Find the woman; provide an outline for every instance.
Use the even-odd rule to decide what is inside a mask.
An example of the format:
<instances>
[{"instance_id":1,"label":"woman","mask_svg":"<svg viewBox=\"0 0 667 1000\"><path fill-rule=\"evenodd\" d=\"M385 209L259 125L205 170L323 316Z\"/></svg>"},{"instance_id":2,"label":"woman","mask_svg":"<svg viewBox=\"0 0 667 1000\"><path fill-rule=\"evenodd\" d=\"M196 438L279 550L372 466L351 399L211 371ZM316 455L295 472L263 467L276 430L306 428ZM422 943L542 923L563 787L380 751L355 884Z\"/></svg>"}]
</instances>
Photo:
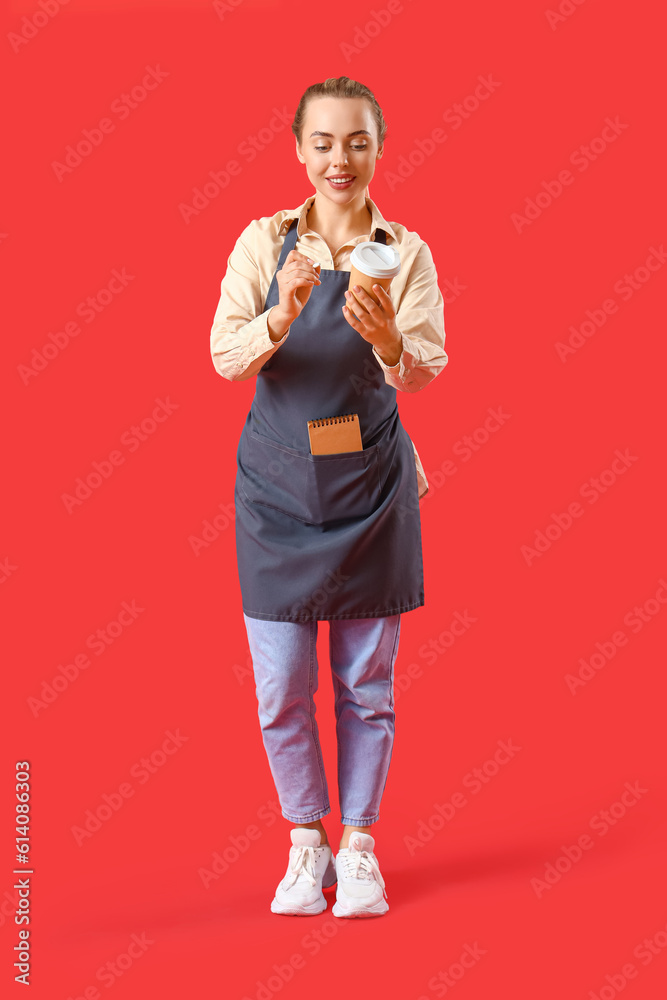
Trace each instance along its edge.
<instances>
[{"instance_id":1,"label":"woman","mask_svg":"<svg viewBox=\"0 0 667 1000\"><path fill-rule=\"evenodd\" d=\"M427 489L419 458L399 419L395 390L417 392L445 367L443 303L430 250L417 234L396 223L386 223L367 190L384 148L386 125L375 96L363 85L342 76L307 88L292 123L297 155L316 191L299 208L250 222L229 258L211 333L211 353L217 372L235 382L257 375L255 396L239 443L235 497L238 564L245 622L253 664L263 739L284 816L292 825L288 867L271 903L272 912L296 915L316 914L327 908L322 888L338 883L333 915L341 917L374 916L387 912L386 891L369 830L378 819L394 737L393 674L402 614L424 604L418 498ZM317 685L316 639L319 620L327 620L335 700L339 792L343 831L335 861L321 820L330 810L313 700ZM376 240L397 248L402 266L388 293L375 284L379 305L358 285L349 293L350 254L357 243ZM311 454L307 421L357 413L363 449L335 454Z\"/></svg>"}]
</instances>

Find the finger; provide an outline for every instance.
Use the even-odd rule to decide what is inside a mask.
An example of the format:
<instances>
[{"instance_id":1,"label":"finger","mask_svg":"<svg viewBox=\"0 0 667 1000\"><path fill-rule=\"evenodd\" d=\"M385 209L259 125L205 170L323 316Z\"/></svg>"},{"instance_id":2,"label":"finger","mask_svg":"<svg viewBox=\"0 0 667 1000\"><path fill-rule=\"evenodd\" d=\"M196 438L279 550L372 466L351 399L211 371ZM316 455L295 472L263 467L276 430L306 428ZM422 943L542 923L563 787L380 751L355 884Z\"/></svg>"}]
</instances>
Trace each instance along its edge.
<instances>
[{"instance_id":1,"label":"finger","mask_svg":"<svg viewBox=\"0 0 667 1000\"><path fill-rule=\"evenodd\" d=\"M290 295L296 294L300 291L305 290L310 294L310 291L319 283L310 279L296 279L283 285L283 293Z\"/></svg>"},{"instance_id":2,"label":"finger","mask_svg":"<svg viewBox=\"0 0 667 1000\"><path fill-rule=\"evenodd\" d=\"M394 313L393 303L389 294L383 286L379 285L373 285L373 290L376 295L377 293L381 305L384 310L393 317Z\"/></svg>"},{"instance_id":3,"label":"finger","mask_svg":"<svg viewBox=\"0 0 667 1000\"><path fill-rule=\"evenodd\" d=\"M298 264L292 265L283 269L288 276L301 275L311 277L319 277L318 272L311 267Z\"/></svg>"},{"instance_id":4,"label":"finger","mask_svg":"<svg viewBox=\"0 0 667 1000\"><path fill-rule=\"evenodd\" d=\"M366 297L366 302L363 301L361 295L353 294L349 291L346 291L345 294L348 304L352 309L356 310L357 314L369 315L369 309L367 308L367 302L372 303L374 301L370 297L363 293Z\"/></svg>"},{"instance_id":5,"label":"finger","mask_svg":"<svg viewBox=\"0 0 667 1000\"><path fill-rule=\"evenodd\" d=\"M295 262L295 263L289 266L287 265L283 268L285 280L290 280L297 277L306 279L310 281L321 281L318 272L307 266Z\"/></svg>"},{"instance_id":6,"label":"finger","mask_svg":"<svg viewBox=\"0 0 667 1000\"><path fill-rule=\"evenodd\" d=\"M378 308L378 304L372 296L361 286L354 286L353 290L354 294L361 302L367 310L371 311Z\"/></svg>"},{"instance_id":7,"label":"finger","mask_svg":"<svg viewBox=\"0 0 667 1000\"><path fill-rule=\"evenodd\" d=\"M301 289L312 289L316 283L308 279L298 279L289 282L283 286L283 291L288 294L292 294Z\"/></svg>"},{"instance_id":8,"label":"finger","mask_svg":"<svg viewBox=\"0 0 667 1000\"><path fill-rule=\"evenodd\" d=\"M353 328L357 329L357 327L361 325L355 314L351 310L346 304L342 308L343 313L346 319L350 324Z\"/></svg>"},{"instance_id":9,"label":"finger","mask_svg":"<svg viewBox=\"0 0 667 1000\"><path fill-rule=\"evenodd\" d=\"M292 265L301 263L306 266L310 265L315 269L321 265L315 263L313 259L304 255L294 249L288 255L285 264L286 267L288 263Z\"/></svg>"},{"instance_id":10,"label":"finger","mask_svg":"<svg viewBox=\"0 0 667 1000\"><path fill-rule=\"evenodd\" d=\"M310 258L305 258L301 256L299 260L295 260L285 264L283 270L291 274L295 272L301 273L305 275L314 275L319 277L319 273L317 269L321 267L320 263L314 264Z\"/></svg>"},{"instance_id":11,"label":"finger","mask_svg":"<svg viewBox=\"0 0 667 1000\"><path fill-rule=\"evenodd\" d=\"M376 294L381 301L386 301L391 302L391 299L386 289L382 285L376 284L372 286L374 294Z\"/></svg>"}]
</instances>

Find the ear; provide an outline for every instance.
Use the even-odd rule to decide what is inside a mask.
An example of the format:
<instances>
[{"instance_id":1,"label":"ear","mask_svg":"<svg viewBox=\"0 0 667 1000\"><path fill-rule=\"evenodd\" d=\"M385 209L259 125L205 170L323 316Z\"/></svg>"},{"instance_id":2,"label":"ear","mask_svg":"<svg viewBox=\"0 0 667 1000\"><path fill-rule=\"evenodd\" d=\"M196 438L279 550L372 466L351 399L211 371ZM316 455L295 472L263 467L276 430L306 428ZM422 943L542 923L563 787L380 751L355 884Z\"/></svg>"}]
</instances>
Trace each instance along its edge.
<instances>
[{"instance_id":1,"label":"ear","mask_svg":"<svg viewBox=\"0 0 667 1000\"><path fill-rule=\"evenodd\" d=\"M302 154L300 149L299 142L295 135L295 141L296 151L297 157L301 163L305 163L305 159Z\"/></svg>"},{"instance_id":2,"label":"ear","mask_svg":"<svg viewBox=\"0 0 667 1000\"><path fill-rule=\"evenodd\" d=\"M378 159L382 157L384 149L383 146L380 146L377 153L376 158Z\"/></svg>"}]
</instances>

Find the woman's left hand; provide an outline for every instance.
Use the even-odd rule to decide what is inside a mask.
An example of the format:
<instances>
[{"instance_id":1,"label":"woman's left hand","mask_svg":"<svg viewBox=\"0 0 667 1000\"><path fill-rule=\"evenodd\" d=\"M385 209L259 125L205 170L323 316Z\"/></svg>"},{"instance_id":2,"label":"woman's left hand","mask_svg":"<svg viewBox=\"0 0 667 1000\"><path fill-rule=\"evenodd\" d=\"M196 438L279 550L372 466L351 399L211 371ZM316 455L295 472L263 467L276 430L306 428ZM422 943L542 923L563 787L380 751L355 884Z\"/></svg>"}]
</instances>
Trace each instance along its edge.
<instances>
[{"instance_id":1,"label":"woman's left hand","mask_svg":"<svg viewBox=\"0 0 667 1000\"><path fill-rule=\"evenodd\" d=\"M363 338L373 346L382 360L389 368L398 364L402 351L402 338L395 321L395 312L390 296L381 285L374 285L373 290L378 297L379 305L361 286L354 286L354 295L346 291L347 305L342 307L345 319Z\"/></svg>"}]
</instances>

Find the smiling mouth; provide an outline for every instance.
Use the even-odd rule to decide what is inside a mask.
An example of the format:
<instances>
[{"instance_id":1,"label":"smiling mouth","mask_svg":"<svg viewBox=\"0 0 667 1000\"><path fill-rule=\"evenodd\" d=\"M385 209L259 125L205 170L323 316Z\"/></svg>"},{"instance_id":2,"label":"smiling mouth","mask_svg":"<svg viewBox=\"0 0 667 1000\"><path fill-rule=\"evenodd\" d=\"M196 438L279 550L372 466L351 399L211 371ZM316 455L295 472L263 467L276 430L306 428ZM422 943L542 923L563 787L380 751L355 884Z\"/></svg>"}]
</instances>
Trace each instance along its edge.
<instances>
[{"instance_id":1,"label":"smiling mouth","mask_svg":"<svg viewBox=\"0 0 667 1000\"><path fill-rule=\"evenodd\" d=\"M326 179L335 186L344 186L349 183L355 179L354 175L336 175L338 176L328 177Z\"/></svg>"}]
</instances>

